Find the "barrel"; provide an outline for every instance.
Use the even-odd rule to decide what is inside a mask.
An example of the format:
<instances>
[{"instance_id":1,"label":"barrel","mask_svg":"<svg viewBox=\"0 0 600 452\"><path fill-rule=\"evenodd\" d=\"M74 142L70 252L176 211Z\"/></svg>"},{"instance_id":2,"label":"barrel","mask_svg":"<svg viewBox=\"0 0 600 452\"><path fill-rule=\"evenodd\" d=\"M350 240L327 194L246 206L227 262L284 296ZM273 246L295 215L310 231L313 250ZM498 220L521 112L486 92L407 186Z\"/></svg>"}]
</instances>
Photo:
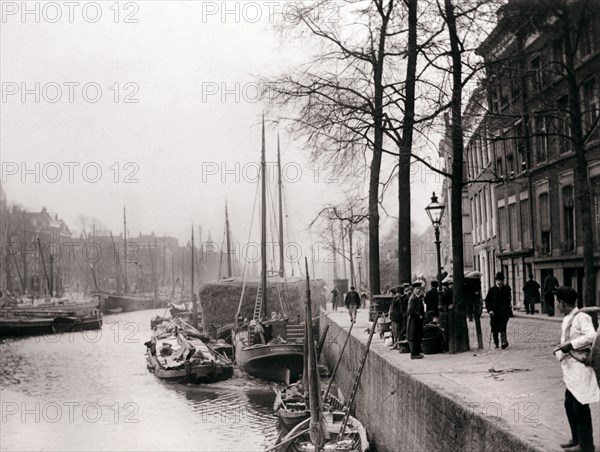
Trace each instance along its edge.
<instances>
[{"instance_id":1,"label":"barrel","mask_svg":"<svg viewBox=\"0 0 600 452\"><path fill-rule=\"evenodd\" d=\"M378 318L380 314L388 314L390 305L393 299L393 296L381 295L373 295L370 302L369 319L370 321L374 321Z\"/></svg>"}]
</instances>

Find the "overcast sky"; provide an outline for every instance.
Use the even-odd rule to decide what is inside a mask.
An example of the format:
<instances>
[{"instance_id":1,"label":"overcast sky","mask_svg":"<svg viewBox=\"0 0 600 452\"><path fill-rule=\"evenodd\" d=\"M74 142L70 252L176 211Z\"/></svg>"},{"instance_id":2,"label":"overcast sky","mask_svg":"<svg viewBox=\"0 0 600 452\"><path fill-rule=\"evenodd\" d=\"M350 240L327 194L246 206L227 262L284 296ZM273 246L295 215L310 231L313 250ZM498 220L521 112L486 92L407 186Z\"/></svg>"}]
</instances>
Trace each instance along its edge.
<instances>
[{"instance_id":1,"label":"overcast sky","mask_svg":"<svg viewBox=\"0 0 600 452\"><path fill-rule=\"evenodd\" d=\"M1 121L1 155L5 191L10 202L18 203L31 210L40 210L44 206L60 215L74 231L79 229L78 216L96 217L114 232L122 231L122 207L127 205L129 234L156 232L187 240L192 222L212 232L213 239L220 239L223 232L223 207L227 198L234 237L245 242L255 193L255 163L259 159L261 137L260 122L263 107L256 98L256 75L271 76L296 65L308 58L302 43L283 38L274 31L270 12L279 13L282 7L274 2L228 2L231 13L223 17L223 2L159 1L120 2L117 9L112 2L82 2L72 7L60 1L52 4L27 2L33 12L23 16L23 2L2 2L0 57L2 88ZM327 168L321 170L315 182L315 168L310 169L300 143L292 143L281 130L282 158L287 167L286 187L291 238L306 240L302 232L324 203L337 200L341 191L325 179ZM413 187L413 220L420 233L428 222L423 210L436 184L433 176L418 176ZM277 130L267 126L267 159L275 160ZM397 215L395 188L386 201L391 215ZM386 157L381 175L386 178L394 161ZM386 220L383 229L391 227L393 220ZM23 175L23 165L33 172Z\"/></svg>"}]
</instances>

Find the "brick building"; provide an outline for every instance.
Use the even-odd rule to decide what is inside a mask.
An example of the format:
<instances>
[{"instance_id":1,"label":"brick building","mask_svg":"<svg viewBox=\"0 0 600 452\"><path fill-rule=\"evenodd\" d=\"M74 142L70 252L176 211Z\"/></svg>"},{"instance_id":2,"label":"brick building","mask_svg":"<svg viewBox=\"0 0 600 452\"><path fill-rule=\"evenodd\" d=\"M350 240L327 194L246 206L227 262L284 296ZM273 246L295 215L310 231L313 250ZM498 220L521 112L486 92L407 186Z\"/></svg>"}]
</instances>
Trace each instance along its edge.
<instances>
[{"instance_id":1,"label":"brick building","mask_svg":"<svg viewBox=\"0 0 600 452\"><path fill-rule=\"evenodd\" d=\"M581 293L583 286L583 247L592 245L583 243L581 212L576 200L577 179L572 120L577 115L568 93L567 64L567 45L573 46L573 79L577 86L582 119L588 175L592 187L593 213L595 238L594 249L600 251L600 146L597 122L600 106L599 86L600 52L600 14L598 2L562 1L511 0L499 10L498 24L478 49L486 64L487 113L483 122L487 139L483 141L482 151L470 153L471 166L495 180L484 203L470 196L477 207L497 229L497 258L513 289L516 305L520 304L523 284L530 272L540 284L549 272L553 272L561 284L572 286ZM561 19L568 13L569 20ZM596 266L600 263L599 253Z\"/></svg>"}]
</instances>

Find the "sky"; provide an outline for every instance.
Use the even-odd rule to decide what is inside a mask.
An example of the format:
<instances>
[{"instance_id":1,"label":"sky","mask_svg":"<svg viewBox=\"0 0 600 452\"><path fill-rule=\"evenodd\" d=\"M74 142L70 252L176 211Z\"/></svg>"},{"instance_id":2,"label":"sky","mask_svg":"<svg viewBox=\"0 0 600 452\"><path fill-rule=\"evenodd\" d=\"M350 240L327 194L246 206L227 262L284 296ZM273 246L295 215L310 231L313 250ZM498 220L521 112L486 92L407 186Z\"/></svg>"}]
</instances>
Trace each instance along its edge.
<instances>
[{"instance_id":1,"label":"sky","mask_svg":"<svg viewBox=\"0 0 600 452\"><path fill-rule=\"evenodd\" d=\"M192 222L219 241L224 229L224 203L228 203L233 237L246 241L256 187L256 169L261 147L261 116L265 108L258 99L257 76L273 76L296 66L310 57L310 47L275 32L276 15L284 12L285 4L274 2L147 1L101 2L3 2L0 26L0 77L2 84L0 111L0 159L2 163L2 182L9 201L35 211L45 207L59 214L74 231L80 230L80 215L96 219L116 233L122 231L122 211L126 205L129 234L147 233L166 234L187 242ZM277 132L280 136L285 183L288 238L300 241L310 239L306 228L324 204L343 199L340 185L328 177L330 169L310 166L304 143L292 141L283 128L275 129L271 123L278 118L267 116L267 160L275 161ZM424 211L432 191L439 188L441 179L415 168L413 188L413 227L421 233L429 223ZM397 217L395 187L391 187L385 200L386 212ZM386 178L395 161L386 156L381 175ZM394 223L382 212L382 231Z\"/></svg>"}]
</instances>

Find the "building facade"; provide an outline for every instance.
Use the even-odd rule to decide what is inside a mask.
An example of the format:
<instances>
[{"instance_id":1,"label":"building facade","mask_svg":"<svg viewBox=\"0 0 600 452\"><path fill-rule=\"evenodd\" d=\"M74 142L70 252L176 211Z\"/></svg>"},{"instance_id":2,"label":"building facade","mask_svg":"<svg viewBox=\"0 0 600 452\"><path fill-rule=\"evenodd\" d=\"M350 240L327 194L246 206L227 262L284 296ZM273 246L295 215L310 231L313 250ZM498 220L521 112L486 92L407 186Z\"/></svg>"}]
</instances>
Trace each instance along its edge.
<instances>
[{"instance_id":1,"label":"building facade","mask_svg":"<svg viewBox=\"0 0 600 452\"><path fill-rule=\"evenodd\" d=\"M583 248L590 245L600 252L600 135L598 131L600 67L600 10L597 2L536 1L512 0L499 11L498 24L478 50L486 63L487 114L484 121L488 150L487 171L491 181L487 219L497 226L497 258L512 287L516 306L522 303L522 286L530 273L541 284L548 273L553 273L561 284L574 287L581 295L585 276L583 270ZM575 150L577 139L574 123L582 128L588 177L592 189L594 244L584 243L580 208L576 200L577 184L587 184L575 177L577 166Z\"/></svg>"}]
</instances>

